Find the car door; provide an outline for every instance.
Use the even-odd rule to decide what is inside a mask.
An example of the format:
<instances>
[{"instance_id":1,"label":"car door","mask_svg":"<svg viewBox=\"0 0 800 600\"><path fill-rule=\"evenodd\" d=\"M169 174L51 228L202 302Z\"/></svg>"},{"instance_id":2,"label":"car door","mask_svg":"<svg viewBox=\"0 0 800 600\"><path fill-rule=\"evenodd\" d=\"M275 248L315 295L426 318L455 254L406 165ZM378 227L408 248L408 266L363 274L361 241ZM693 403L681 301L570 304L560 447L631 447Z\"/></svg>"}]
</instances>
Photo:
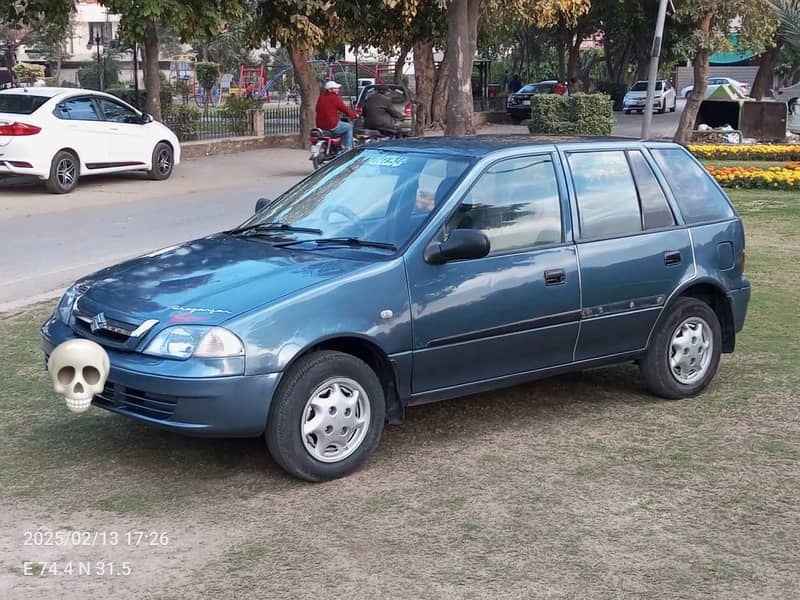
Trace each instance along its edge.
<instances>
[{"instance_id":1,"label":"car door","mask_svg":"<svg viewBox=\"0 0 800 600\"><path fill-rule=\"evenodd\" d=\"M64 123L64 136L63 145L72 148L77 152L82 165L82 172L95 170L103 167L108 160L110 152L111 141L108 124L101 120L99 108L91 95L69 97L56 105L54 115Z\"/></svg>"},{"instance_id":2,"label":"car door","mask_svg":"<svg viewBox=\"0 0 800 600\"><path fill-rule=\"evenodd\" d=\"M101 108L103 120L107 123L111 136L109 159L110 165L115 167L144 166L149 164L155 144L142 122L141 115L131 108L120 102L112 99L100 97L96 99Z\"/></svg>"},{"instance_id":3,"label":"car door","mask_svg":"<svg viewBox=\"0 0 800 600\"><path fill-rule=\"evenodd\" d=\"M565 155L572 177L573 220L578 226L577 248L582 286L582 320L574 357L576 361L629 352L644 348L651 330L671 293L686 279L694 276L694 261L689 231L684 227L678 226L673 211L647 159L640 150L569 151Z\"/></svg>"},{"instance_id":4,"label":"car door","mask_svg":"<svg viewBox=\"0 0 800 600\"><path fill-rule=\"evenodd\" d=\"M410 257L407 262L414 334L412 392L419 394L527 372L570 362L578 329L580 289L575 246L565 240L562 217L565 213L563 179L553 155L542 153L498 161L487 168L444 221L436 240L443 241L456 227L482 230L490 240L491 252L483 258L428 265L422 255Z\"/></svg>"}]
</instances>

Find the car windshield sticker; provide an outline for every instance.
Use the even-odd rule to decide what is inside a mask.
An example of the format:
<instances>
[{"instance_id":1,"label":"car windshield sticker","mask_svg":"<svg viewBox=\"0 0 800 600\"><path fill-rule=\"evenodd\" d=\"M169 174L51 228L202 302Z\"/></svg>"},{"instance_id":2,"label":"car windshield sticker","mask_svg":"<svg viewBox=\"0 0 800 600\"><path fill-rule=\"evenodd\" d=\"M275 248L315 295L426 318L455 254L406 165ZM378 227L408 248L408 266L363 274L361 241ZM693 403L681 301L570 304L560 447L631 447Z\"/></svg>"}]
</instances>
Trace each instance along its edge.
<instances>
[{"instance_id":1,"label":"car windshield sticker","mask_svg":"<svg viewBox=\"0 0 800 600\"><path fill-rule=\"evenodd\" d=\"M407 162L407 157L396 155L390 155L380 154L369 159L367 164L371 166L392 167L399 167L403 165Z\"/></svg>"}]
</instances>

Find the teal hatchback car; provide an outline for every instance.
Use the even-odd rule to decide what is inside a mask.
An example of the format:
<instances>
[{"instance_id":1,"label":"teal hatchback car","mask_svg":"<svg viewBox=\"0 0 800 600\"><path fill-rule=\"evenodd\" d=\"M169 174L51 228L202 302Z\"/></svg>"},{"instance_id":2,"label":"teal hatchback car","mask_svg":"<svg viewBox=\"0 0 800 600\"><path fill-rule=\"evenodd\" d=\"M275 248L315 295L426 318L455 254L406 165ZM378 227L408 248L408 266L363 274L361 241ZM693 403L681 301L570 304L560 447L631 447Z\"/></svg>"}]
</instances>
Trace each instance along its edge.
<instances>
[{"instance_id":1,"label":"teal hatchback car","mask_svg":"<svg viewBox=\"0 0 800 600\"><path fill-rule=\"evenodd\" d=\"M68 289L41 331L45 355L66 339L83 336L104 346L112 365L105 389L93 399L96 406L179 432L212 436L265 436L270 453L286 471L312 482L340 477L359 467L377 446L386 422L400 424L409 406L518 384L553 374L626 361L638 361L646 387L662 398L685 398L701 393L712 382L722 353L732 352L747 310L751 287L745 276L745 238L741 220L721 188L685 149L674 144L612 139L475 138L402 140L367 146L345 154L272 201L261 200L253 217L237 228L148 254L87 276Z\"/></svg>"}]
</instances>

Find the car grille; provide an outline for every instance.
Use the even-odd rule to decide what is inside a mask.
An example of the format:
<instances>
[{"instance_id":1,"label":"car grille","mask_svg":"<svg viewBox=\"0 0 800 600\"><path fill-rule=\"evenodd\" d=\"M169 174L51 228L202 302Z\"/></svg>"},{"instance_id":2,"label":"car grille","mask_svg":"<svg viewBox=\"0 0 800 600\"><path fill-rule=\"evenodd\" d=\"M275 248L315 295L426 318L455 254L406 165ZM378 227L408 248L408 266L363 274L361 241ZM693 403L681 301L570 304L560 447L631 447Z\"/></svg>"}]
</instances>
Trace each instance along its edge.
<instances>
[{"instance_id":1,"label":"car grille","mask_svg":"<svg viewBox=\"0 0 800 600\"><path fill-rule=\"evenodd\" d=\"M93 402L101 407L122 409L138 415L161 420L168 420L172 418L178 399L174 397L147 392L118 384L107 382L102 392L94 397Z\"/></svg>"},{"instance_id":2,"label":"car grille","mask_svg":"<svg viewBox=\"0 0 800 600\"><path fill-rule=\"evenodd\" d=\"M112 319L105 319L102 327L92 331L91 325L95 315L84 311L74 310L73 315L75 318L75 331L81 335L90 339L95 339L100 342L108 342L112 345L120 346L125 344L129 341L131 334L136 330L137 325L124 322Z\"/></svg>"}]
</instances>

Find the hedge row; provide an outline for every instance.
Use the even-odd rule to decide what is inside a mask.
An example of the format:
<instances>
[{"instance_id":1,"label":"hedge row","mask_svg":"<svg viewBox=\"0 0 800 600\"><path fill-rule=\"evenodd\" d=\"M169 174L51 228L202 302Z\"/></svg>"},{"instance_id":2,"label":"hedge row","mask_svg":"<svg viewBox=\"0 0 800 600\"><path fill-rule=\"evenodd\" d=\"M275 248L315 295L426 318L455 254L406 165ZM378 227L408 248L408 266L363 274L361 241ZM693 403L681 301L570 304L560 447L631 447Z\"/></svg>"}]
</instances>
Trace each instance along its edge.
<instances>
[{"instance_id":1,"label":"hedge row","mask_svg":"<svg viewBox=\"0 0 800 600\"><path fill-rule=\"evenodd\" d=\"M560 135L611 135L614 123L613 111L611 99L606 94L583 94L579 93L567 96L548 94L535 95L531 97L531 118L528 123L529 131L533 134Z\"/></svg>"}]
</instances>

